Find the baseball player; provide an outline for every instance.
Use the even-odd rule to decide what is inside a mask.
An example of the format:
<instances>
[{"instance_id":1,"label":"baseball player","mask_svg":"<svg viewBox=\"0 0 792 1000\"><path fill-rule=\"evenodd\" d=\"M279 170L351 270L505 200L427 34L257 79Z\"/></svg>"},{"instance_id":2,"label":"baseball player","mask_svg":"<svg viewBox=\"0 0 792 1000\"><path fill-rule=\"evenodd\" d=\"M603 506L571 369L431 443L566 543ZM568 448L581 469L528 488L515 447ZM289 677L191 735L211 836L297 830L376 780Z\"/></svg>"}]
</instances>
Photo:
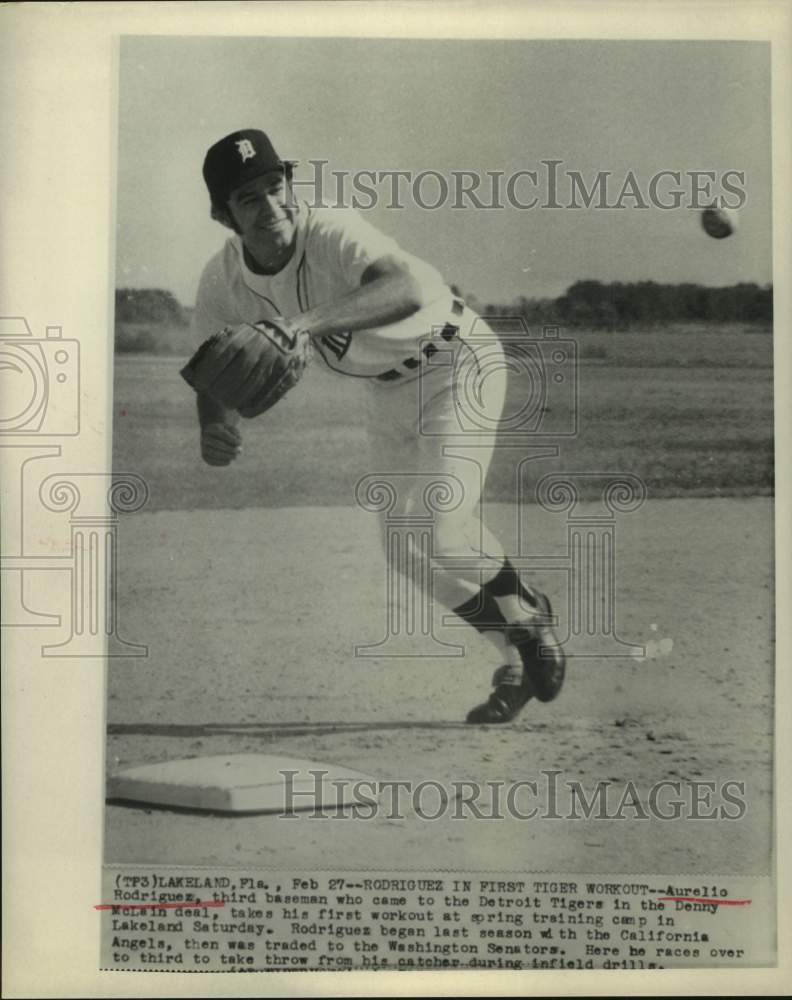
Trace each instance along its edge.
<instances>
[{"instance_id":1,"label":"baseball player","mask_svg":"<svg viewBox=\"0 0 792 1000\"><path fill-rule=\"evenodd\" d=\"M221 250L210 259L201 276L194 315L195 336L203 342L225 328L234 339L198 361L205 376L197 395L202 459L211 465L226 466L240 454L241 437L231 368L224 368L223 391L214 391L218 351L224 365L237 349L248 389L263 365L249 353L261 343L251 325L277 332L282 347L304 338L312 345L317 362L340 381L363 381L368 397L368 432L373 472L429 472L457 486L455 499L435 514L431 556L439 560L431 576L431 595L493 641L501 658L488 699L468 712L469 723L504 723L514 719L532 696L546 702L557 696L564 679L564 654L550 626L552 615L547 597L524 584L498 542L475 514L493 450L482 447L477 462L455 454L446 444L461 432L455 402L473 368L486 360L487 377L477 384L476 412L495 428L504 405L506 373L499 342L481 319L453 295L434 268L406 252L351 209L312 207L295 199L291 183L292 164L280 159L265 132L246 128L226 136L208 150L203 167L213 218L232 231ZM392 499L405 513L421 502L427 477L415 476L416 488ZM416 576L413 559L398 570ZM432 364L432 357L441 350L448 364Z\"/></svg>"}]
</instances>

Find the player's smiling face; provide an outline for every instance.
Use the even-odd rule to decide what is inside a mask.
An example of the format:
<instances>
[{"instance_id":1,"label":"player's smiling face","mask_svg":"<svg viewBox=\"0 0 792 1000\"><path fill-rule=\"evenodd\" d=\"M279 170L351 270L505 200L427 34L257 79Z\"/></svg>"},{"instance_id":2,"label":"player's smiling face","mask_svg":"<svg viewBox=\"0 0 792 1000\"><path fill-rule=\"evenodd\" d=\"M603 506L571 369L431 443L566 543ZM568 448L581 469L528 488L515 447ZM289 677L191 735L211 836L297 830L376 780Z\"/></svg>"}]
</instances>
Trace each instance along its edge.
<instances>
[{"instance_id":1,"label":"player's smiling face","mask_svg":"<svg viewBox=\"0 0 792 1000\"><path fill-rule=\"evenodd\" d=\"M233 191L229 196L228 205L246 249L264 271L277 271L286 265L294 250L296 231L294 219L295 206L290 186L282 171L273 171L250 181Z\"/></svg>"}]
</instances>

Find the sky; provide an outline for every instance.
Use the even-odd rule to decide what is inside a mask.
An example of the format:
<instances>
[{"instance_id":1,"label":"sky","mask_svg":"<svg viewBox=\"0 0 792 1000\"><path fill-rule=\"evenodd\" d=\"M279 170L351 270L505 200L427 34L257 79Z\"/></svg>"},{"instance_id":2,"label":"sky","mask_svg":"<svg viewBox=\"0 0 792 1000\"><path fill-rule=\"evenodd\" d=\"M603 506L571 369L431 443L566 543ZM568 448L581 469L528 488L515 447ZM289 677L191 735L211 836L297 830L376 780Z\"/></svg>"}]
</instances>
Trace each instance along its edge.
<instances>
[{"instance_id":1,"label":"sky","mask_svg":"<svg viewBox=\"0 0 792 1000\"><path fill-rule=\"evenodd\" d=\"M401 207L392 206L392 181L373 182L377 202L364 198L362 214L411 252L433 263L448 280L485 303L559 295L576 280L694 282L715 286L771 280L770 45L756 42L634 41L465 41L308 38L132 36L122 38L119 86L116 286L168 288L186 305L192 304L201 270L229 233L210 219L201 168L206 149L224 134L246 126L265 129L282 157L297 160L298 195L314 197L317 171L309 162L322 159L323 198L333 204L337 185L330 171L433 171L418 186L402 181ZM700 205L724 193L738 207L738 232L724 240L711 240L701 229L690 171L714 171L716 180L696 198ZM603 170L603 202L614 207L573 207L570 174L577 173L589 189ZM456 176L468 170L484 178L477 192L486 209L454 196ZM671 203L676 180L664 176L653 199L649 183L661 171L679 171L682 206L665 211L654 202ZM557 160L555 208L548 188L549 160ZM494 197L488 171L501 174L499 197ZM639 194L619 195L633 177ZM345 181L344 197L352 197L352 181ZM535 181L518 171L535 171Z\"/></svg>"}]
</instances>

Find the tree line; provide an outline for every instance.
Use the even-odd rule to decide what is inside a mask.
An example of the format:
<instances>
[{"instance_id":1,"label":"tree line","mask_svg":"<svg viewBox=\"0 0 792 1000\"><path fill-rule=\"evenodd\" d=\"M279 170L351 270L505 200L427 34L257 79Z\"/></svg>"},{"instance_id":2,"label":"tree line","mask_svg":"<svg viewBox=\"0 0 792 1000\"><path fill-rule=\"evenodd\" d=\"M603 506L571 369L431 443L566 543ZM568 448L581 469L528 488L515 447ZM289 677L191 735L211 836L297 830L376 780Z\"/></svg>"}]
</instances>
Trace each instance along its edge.
<instances>
[{"instance_id":1,"label":"tree line","mask_svg":"<svg viewBox=\"0 0 792 1000\"><path fill-rule=\"evenodd\" d=\"M189 320L188 313L171 292L157 288L118 288L115 294L115 323L142 323L171 324L177 326L186 326Z\"/></svg>"},{"instance_id":2,"label":"tree line","mask_svg":"<svg viewBox=\"0 0 792 1000\"><path fill-rule=\"evenodd\" d=\"M754 283L744 283L723 287L710 287L692 283L664 284L648 281L629 283L582 280L571 285L563 295L557 298L529 298L521 296L509 303L476 303L478 310L487 316L520 314L531 324L557 324L563 326L620 329L676 323L719 323L732 322L770 326L773 318L772 285L762 287Z\"/></svg>"},{"instance_id":3,"label":"tree line","mask_svg":"<svg viewBox=\"0 0 792 1000\"><path fill-rule=\"evenodd\" d=\"M608 329L628 329L678 323L721 323L732 322L771 327L773 312L772 287L746 283L717 288L690 283L662 284L651 281L630 283L581 280L571 285L563 295L556 298L531 298L520 296L508 303L483 303L452 285L453 290L485 317L522 315L529 326L546 325ZM157 288L119 288L115 294L115 347L120 352L183 353L192 347L189 334L190 308L182 306L172 292Z\"/></svg>"}]
</instances>

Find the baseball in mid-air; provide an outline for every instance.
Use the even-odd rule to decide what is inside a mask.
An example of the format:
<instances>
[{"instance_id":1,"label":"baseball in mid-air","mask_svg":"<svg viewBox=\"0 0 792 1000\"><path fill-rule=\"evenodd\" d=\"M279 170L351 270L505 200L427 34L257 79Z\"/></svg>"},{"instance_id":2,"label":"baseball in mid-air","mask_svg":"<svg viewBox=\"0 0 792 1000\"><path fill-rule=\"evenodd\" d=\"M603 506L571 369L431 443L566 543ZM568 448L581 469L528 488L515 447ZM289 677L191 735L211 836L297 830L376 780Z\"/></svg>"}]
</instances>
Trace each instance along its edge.
<instances>
[{"instance_id":1,"label":"baseball in mid-air","mask_svg":"<svg viewBox=\"0 0 792 1000\"><path fill-rule=\"evenodd\" d=\"M724 207L712 206L703 210L701 214L701 224L706 233L711 237L717 239L723 239L733 234L737 228L737 217L734 211Z\"/></svg>"}]
</instances>

